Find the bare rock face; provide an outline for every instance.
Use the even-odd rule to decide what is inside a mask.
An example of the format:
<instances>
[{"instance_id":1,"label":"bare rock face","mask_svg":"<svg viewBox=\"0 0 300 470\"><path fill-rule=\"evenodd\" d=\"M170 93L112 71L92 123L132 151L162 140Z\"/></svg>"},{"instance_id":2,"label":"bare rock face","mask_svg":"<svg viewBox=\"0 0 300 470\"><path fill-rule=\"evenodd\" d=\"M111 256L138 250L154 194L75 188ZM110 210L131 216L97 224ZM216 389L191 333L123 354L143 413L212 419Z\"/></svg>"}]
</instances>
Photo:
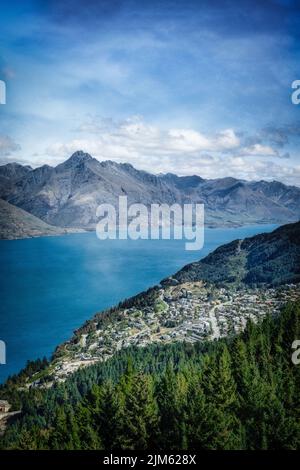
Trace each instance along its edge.
<instances>
[{"instance_id":1,"label":"bare rock face","mask_svg":"<svg viewBox=\"0 0 300 470\"><path fill-rule=\"evenodd\" d=\"M196 175L180 177L173 174L156 175L138 170L128 163L120 164L110 161L100 162L86 153L78 150L69 159L55 167L44 165L35 169L19 165L14 167L6 165L0 167L0 197L36 216L49 224L65 227L78 227L86 229L94 229L97 222L96 211L97 206L102 203L110 203L117 206L118 196L126 195L129 203L142 203L148 206L152 203L205 203L205 223L210 226L231 226L249 223L283 223L297 221L300 217L300 189L277 182L250 182L229 178L206 180Z\"/></svg>"}]
</instances>

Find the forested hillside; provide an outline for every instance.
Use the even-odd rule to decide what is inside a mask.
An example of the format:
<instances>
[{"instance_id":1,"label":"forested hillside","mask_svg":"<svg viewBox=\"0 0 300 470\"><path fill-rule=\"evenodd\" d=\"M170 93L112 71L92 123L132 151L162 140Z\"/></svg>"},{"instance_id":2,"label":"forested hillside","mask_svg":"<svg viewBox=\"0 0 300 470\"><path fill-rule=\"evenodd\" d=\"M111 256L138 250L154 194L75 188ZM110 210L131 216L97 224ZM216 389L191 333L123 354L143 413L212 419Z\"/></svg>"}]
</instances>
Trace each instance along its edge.
<instances>
[{"instance_id":1,"label":"forested hillside","mask_svg":"<svg viewBox=\"0 0 300 470\"><path fill-rule=\"evenodd\" d=\"M275 286L286 283L296 283L300 281L300 222L284 225L269 233L264 233L242 240L235 240L218 248L202 260L187 265L171 277L164 280L162 284L166 285L178 282L205 280L222 285L245 285L253 287L264 284Z\"/></svg>"},{"instance_id":2,"label":"forested hillside","mask_svg":"<svg viewBox=\"0 0 300 470\"><path fill-rule=\"evenodd\" d=\"M0 391L16 408L22 403L22 416L9 426L1 441L1 447L5 449L147 449L151 448L162 449L295 449L300 448L300 365L294 365L291 359L293 341L300 338L300 303L288 304L277 318L267 317L259 324L248 323L245 331L237 337L210 343L152 345L146 348L132 348L121 351L108 361L78 371L63 384L56 384L52 389L46 390L41 389L21 390L22 377L9 381Z\"/></svg>"}]
</instances>

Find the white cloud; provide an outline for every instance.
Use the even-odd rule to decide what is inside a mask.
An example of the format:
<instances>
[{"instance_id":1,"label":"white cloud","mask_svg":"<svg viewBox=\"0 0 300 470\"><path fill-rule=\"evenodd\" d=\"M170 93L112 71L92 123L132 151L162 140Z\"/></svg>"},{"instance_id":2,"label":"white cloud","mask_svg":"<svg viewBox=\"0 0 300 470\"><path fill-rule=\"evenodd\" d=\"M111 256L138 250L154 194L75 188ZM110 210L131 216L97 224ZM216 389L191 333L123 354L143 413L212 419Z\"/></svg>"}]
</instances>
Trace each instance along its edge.
<instances>
[{"instance_id":1,"label":"white cloud","mask_svg":"<svg viewBox=\"0 0 300 470\"><path fill-rule=\"evenodd\" d=\"M247 155L252 156L277 156L277 152L270 146L257 143L251 146L243 148L241 151L241 154L247 156Z\"/></svg>"},{"instance_id":2,"label":"white cloud","mask_svg":"<svg viewBox=\"0 0 300 470\"><path fill-rule=\"evenodd\" d=\"M11 153L16 151L20 149L20 146L10 137L6 135L0 135L0 156L6 156L4 157L11 155Z\"/></svg>"},{"instance_id":3,"label":"white cloud","mask_svg":"<svg viewBox=\"0 0 300 470\"><path fill-rule=\"evenodd\" d=\"M76 151L80 149L90 154L99 160L113 160L119 162L131 162L136 168L145 170L152 173L171 172L181 175L197 174L205 178L217 178L229 176L250 180L266 179L270 180L275 179L291 184L300 185L300 167L293 167L290 161L285 161L290 165L278 163L283 161L277 149L269 145L265 145L260 142L243 145L242 138L232 129L226 129L209 135L190 128L174 128L164 129L146 122L139 116L134 116L123 121L116 122L111 119L97 119L92 117L75 129L76 138L63 142L55 142L48 146L44 154L37 154L30 163L35 166L47 163L51 165L55 165L63 161Z\"/></svg>"},{"instance_id":4,"label":"white cloud","mask_svg":"<svg viewBox=\"0 0 300 470\"><path fill-rule=\"evenodd\" d=\"M220 132L218 136L217 135L217 139L216 143L220 150L225 149L233 149L239 146L240 144L240 140L237 136L233 129L227 129L225 130Z\"/></svg>"},{"instance_id":5,"label":"white cloud","mask_svg":"<svg viewBox=\"0 0 300 470\"><path fill-rule=\"evenodd\" d=\"M193 129L177 128L172 128L165 130L161 129L156 126L148 124L139 115L119 123L114 123L110 120L105 122L90 121L81 125L79 128L84 134L91 134L89 138L85 135L84 138L75 139L67 143L57 143L50 146L47 150L48 155L62 156L75 150L80 147L98 157L110 159L117 157L121 158L130 156L131 158L142 157L168 156L200 154L198 152L221 152L236 149L240 143L239 139L233 129L227 129L213 135L206 135Z\"/></svg>"}]
</instances>

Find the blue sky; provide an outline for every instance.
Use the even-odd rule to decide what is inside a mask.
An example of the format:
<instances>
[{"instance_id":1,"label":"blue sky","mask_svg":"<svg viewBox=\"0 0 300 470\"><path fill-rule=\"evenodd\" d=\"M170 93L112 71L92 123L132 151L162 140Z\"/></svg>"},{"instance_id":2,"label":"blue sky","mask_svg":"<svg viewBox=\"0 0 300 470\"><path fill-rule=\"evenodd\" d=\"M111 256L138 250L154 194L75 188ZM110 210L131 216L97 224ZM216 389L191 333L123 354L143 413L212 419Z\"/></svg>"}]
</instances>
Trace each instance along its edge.
<instances>
[{"instance_id":1,"label":"blue sky","mask_svg":"<svg viewBox=\"0 0 300 470\"><path fill-rule=\"evenodd\" d=\"M2 0L0 22L0 78L7 84L7 105L0 105L0 162L17 161L36 166L45 163L55 165L79 148L87 151L100 160L129 161L137 167L157 173L170 171L180 174L197 174L210 178L232 176L248 179L277 179L287 183L300 185L300 107L291 103L291 83L300 77L300 6L298 1L287 0L251 1L145 1L96 1Z\"/></svg>"}]
</instances>

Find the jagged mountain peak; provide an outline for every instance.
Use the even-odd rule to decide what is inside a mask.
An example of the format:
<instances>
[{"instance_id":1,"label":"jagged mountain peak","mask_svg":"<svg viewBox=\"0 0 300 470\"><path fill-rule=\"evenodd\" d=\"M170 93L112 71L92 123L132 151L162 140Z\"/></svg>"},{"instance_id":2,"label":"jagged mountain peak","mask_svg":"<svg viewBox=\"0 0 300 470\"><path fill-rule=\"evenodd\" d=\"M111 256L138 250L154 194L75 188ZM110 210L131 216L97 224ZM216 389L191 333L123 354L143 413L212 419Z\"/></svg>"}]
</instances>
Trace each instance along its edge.
<instances>
[{"instance_id":1,"label":"jagged mountain peak","mask_svg":"<svg viewBox=\"0 0 300 470\"><path fill-rule=\"evenodd\" d=\"M2 165L2 167L11 168L24 168L30 170L32 170L32 167L29 165L23 165L17 162L9 162L9 163Z\"/></svg>"},{"instance_id":2,"label":"jagged mountain peak","mask_svg":"<svg viewBox=\"0 0 300 470\"><path fill-rule=\"evenodd\" d=\"M81 150L74 152L67 160L57 166L56 168L61 168L62 166L65 168L74 167L80 164L94 160L92 156L89 154Z\"/></svg>"},{"instance_id":3,"label":"jagged mountain peak","mask_svg":"<svg viewBox=\"0 0 300 470\"><path fill-rule=\"evenodd\" d=\"M8 178L16 178L16 179L23 176L30 171L32 171L32 168L28 165L22 165L16 162L11 162L0 166L0 176Z\"/></svg>"},{"instance_id":4,"label":"jagged mountain peak","mask_svg":"<svg viewBox=\"0 0 300 470\"><path fill-rule=\"evenodd\" d=\"M85 152L81 150L77 150L79 151L74 152L68 160L71 161L79 161L92 160L93 158L90 154Z\"/></svg>"},{"instance_id":5,"label":"jagged mountain peak","mask_svg":"<svg viewBox=\"0 0 300 470\"><path fill-rule=\"evenodd\" d=\"M204 203L206 222L210 227L258 223L280 223L297 221L300 216L300 188L288 187L282 184L263 182L251 182L230 177L208 180L196 175L180 176L170 173L163 175L156 175L136 168L129 163L120 163L108 160L102 162L81 150L73 153L69 159L54 168L46 165L30 171L22 169L25 173L16 178L17 175L6 174L7 169L0 167L0 197L51 224L61 226L74 226L91 229L95 228L97 222L96 207L102 203L115 203L119 194L127 194L130 203L142 203L146 205L153 203L179 204L188 203Z\"/></svg>"}]
</instances>

